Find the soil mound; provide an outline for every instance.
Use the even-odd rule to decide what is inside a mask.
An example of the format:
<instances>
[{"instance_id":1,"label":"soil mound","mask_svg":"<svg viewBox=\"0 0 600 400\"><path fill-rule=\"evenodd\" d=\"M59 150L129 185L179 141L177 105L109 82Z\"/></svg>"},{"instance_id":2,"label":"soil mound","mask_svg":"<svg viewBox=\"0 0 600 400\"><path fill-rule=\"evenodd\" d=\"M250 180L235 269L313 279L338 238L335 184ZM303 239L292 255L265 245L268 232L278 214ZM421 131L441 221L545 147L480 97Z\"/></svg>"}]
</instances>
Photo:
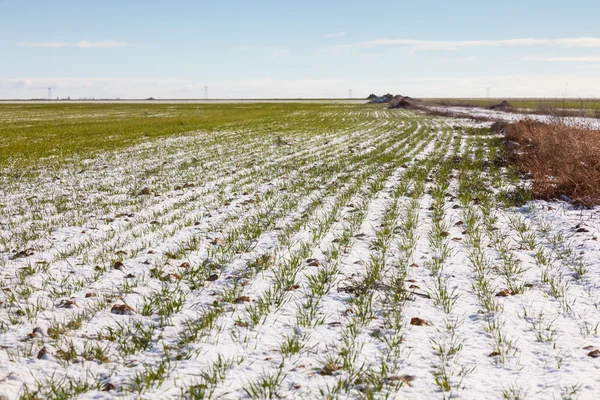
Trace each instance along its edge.
<instances>
[{"instance_id":1,"label":"soil mound","mask_svg":"<svg viewBox=\"0 0 600 400\"><path fill-rule=\"evenodd\" d=\"M510 103L505 100L503 100L503 101L497 104L493 105L489 107L490 110L505 111L510 111L514 109L514 108Z\"/></svg>"},{"instance_id":2,"label":"soil mound","mask_svg":"<svg viewBox=\"0 0 600 400\"><path fill-rule=\"evenodd\" d=\"M391 100L392 100L394 96L389 93L382 96L378 96L374 94L368 95L370 96L366 99L369 100L369 103L387 103Z\"/></svg>"},{"instance_id":3,"label":"soil mound","mask_svg":"<svg viewBox=\"0 0 600 400\"><path fill-rule=\"evenodd\" d=\"M388 102L387 107L391 109L392 108L409 108L412 106L412 102L408 100L410 99L409 98L398 95L396 96L395 96Z\"/></svg>"}]
</instances>

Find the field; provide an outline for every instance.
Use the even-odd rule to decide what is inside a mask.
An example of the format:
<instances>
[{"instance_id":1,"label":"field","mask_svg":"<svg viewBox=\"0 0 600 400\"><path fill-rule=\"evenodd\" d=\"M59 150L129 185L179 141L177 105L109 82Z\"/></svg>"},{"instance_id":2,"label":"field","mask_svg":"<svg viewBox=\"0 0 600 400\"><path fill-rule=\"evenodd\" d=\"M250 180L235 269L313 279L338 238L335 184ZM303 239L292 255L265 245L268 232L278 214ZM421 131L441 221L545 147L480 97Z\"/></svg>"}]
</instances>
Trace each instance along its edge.
<instances>
[{"instance_id":1,"label":"field","mask_svg":"<svg viewBox=\"0 0 600 400\"><path fill-rule=\"evenodd\" d=\"M599 208L578 209L565 202L530 201L529 184L507 160L503 140L483 123L426 116L413 111L389 110L380 105L322 103L192 104L0 104L0 399L128 398L362 398L569 399L598 397L600 352Z\"/></svg>"},{"instance_id":2,"label":"field","mask_svg":"<svg viewBox=\"0 0 600 400\"><path fill-rule=\"evenodd\" d=\"M545 110L551 109L582 110L588 110L593 116L594 110L600 110L600 100L592 98L525 98L453 98L424 99L428 103L433 103L437 104L442 103L455 106L469 106L488 107L499 103L504 100L509 101L512 106L518 109L523 109L536 110L540 109Z\"/></svg>"}]
</instances>

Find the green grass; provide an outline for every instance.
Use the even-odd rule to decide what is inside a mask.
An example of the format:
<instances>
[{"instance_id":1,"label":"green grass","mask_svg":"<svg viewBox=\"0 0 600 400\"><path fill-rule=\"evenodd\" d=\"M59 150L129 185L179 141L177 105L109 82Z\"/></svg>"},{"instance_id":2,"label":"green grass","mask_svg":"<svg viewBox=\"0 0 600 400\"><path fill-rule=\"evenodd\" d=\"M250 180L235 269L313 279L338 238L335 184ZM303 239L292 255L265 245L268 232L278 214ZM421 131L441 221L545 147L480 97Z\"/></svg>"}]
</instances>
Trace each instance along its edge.
<instances>
[{"instance_id":1,"label":"green grass","mask_svg":"<svg viewBox=\"0 0 600 400\"><path fill-rule=\"evenodd\" d=\"M221 131L241 132L250 130L259 131L266 135L271 135L299 130L321 129L325 131L351 126L356 120L341 117L325 118L330 112L331 105L326 103L310 104L257 103L251 104L37 104L0 104L0 169L12 161L12 166L34 166L54 158L60 161L73 156L91 156L99 151L113 151L146 141L192 131L216 132ZM311 119L290 118L294 113L313 112L316 117ZM349 108L362 109L373 106L349 104Z\"/></svg>"}]
</instances>

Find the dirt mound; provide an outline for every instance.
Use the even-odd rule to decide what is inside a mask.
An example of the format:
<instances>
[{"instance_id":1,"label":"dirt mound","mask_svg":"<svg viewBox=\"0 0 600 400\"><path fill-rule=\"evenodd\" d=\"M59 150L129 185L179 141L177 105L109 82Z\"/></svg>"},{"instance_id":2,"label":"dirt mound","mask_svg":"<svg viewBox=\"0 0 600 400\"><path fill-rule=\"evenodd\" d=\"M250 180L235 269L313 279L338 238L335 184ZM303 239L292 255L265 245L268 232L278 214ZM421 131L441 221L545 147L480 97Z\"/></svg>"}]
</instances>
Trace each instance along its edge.
<instances>
[{"instance_id":1,"label":"dirt mound","mask_svg":"<svg viewBox=\"0 0 600 400\"><path fill-rule=\"evenodd\" d=\"M388 93L382 96L378 96L374 94L372 94L368 97L369 103L387 103L391 100L392 100L394 96L392 94Z\"/></svg>"},{"instance_id":2,"label":"dirt mound","mask_svg":"<svg viewBox=\"0 0 600 400\"><path fill-rule=\"evenodd\" d=\"M387 107L391 109L392 108L409 108L412 106L412 102L408 100L410 99L409 98L398 95L396 96L395 96L388 102Z\"/></svg>"},{"instance_id":3,"label":"dirt mound","mask_svg":"<svg viewBox=\"0 0 600 400\"><path fill-rule=\"evenodd\" d=\"M504 111L510 111L514 109L514 108L510 103L505 100L503 100L503 101L497 104L487 107L491 110Z\"/></svg>"},{"instance_id":4,"label":"dirt mound","mask_svg":"<svg viewBox=\"0 0 600 400\"><path fill-rule=\"evenodd\" d=\"M409 108L412 104L410 103L422 101L421 100L412 98L413 97L398 95L393 95L387 92L387 94L380 96L374 94L368 95L367 100L371 103L387 103L389 108Z\"/></svg>"}]
</instances>

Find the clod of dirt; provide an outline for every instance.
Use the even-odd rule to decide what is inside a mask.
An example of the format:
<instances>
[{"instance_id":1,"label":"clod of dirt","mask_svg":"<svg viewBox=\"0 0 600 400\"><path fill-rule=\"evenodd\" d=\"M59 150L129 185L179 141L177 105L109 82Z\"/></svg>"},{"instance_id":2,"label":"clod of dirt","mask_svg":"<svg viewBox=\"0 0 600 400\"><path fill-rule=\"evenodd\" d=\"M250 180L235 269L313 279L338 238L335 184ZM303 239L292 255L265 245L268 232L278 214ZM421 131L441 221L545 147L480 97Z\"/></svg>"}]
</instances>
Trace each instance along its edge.
<instances>
[{"instance_id":1,"label":"clod of dirt","mask_svg":"<svg viewBox=\"0 0 600 400\"><path fill-rule=\"evenodd\" d=\"M234 303L239 304L246 302L250 302L250 297L246 296L240 296L234 300Z\"/></svg>"},{"instance_id":2,"label":"clod of dirt","mask_svg":"<svg viewBox=\"0 0 600 400\"><path fill-rule=\"evenodd\" d=\"M126 269L124 263L121 261L116 261L113 265L113 269L122 270Z\"/></svg>"},{"instance_id":3,"label":"clod of dirt","mask_svg":"<svg viewBox=\"0 0 600 400\"><path fill-rule=\"evenodd\" d=\"M43 329L39 327L36 327L27 335L30 339L34 338L38 336L45 336Z\"/></svg>"},{"instance_id":4,"label":"clod of dirt","mask_svg":"<svg viewBox=\"0 0 600 400\"><path fill-rule=\"evenodd\" d=\"M587 346L582 349L586 350L591 350L596 349L596 347L591 345L589 346Z\"/></svg>"},{"instance_id":5,"label":"clod of dirt","mask_svg":"<svg viewBox=\"0 0 600 400\"><path fill-rule=\"evenodd\" d=\"M90 293L86 293L85 298L96 297L97 297L97 294L94 292L88 292Z\"/></svg>"},{"instance_id":6,"label":"clod of dirt","mask_svg":"<svg viewBox=\"0 0 600 400\"><path fill-rule=\"evenodd\" d=\"M115 385L113 383L107 382L104 386L103 384L102 391L103 391L107 392L115 389Z\"/></svg>"},{"instance_id":7,"label":"clod of dirt","mask_svg":"<svg viewBox=\"0 0 600 400\"><path fill-rule=\"evenodd\" d=\"M140 192L141 195L149 195L153 194L153 190L148 187L144 187Z\"/></svg>"},{"instance_id":8,"label":"clod of dirt","mask_svg":"<svg viewBox=\"0 0 600 400\"><path fill-rule=\"evenodd\" d=\"M419 289L420 287L414 284L411 284L409 287L409 289Z\"/></svg>"},{"instance_id":9,"label":"clod of dirt","mask_svg":"<svg viewBox=\"0 0 600 400\"><path fill-rule=\"evenodd\" d=\"M12 257L14 259L28 257L34 254L34 252L33 248L27 248L27 249L20 251L16 252Z\"/></svg>"},{"instance_id":10,"label":"clod of dirt","mask_svg":"<svg viewBox=\"0 0 600 400\"><path fill-rule=\"evenodd\" d=\"M226 243L225 242L222 238L215 238L209 243L212 245L218 245L222 246Z\"/></svg>"},{"instance_id":11,"label":"clod of dirt","mask_svg":"<svg viewBox=\"0 0 600 400\"><path fill-rule=\"evenodd\" d=\"M431 324L427 321L418 317L413 317L410 322L411 325L420 326L430 326Z\"/></svg>"},{"instance_id":12,"label":"clod of dirt","mask_svg":"<svg viewBox=\"0 0 600 400\"><path fill-rule=\"evenodd\" d=\"M311 258L306 260L308 264L308 266L317 267L321 265L319 261L317 259Z\"/></svg>"},{"instance_id":13,"label":"clod of dirt","mask_svg":"<svg viewBox=\"0 0 600 400\"><path fill-rule=\"evenodd\" d=\"M494 296L499 297L508 297L513 295L509 289L503 289Z\"/></svg>"},{"instance_id":14,"label":"clod of dirt","mask_svg":"<svg viewBox=\"0 0 600 400\"><path fill-rule=\"evenodd\" d=\"M185 262L183 263L179 266L180 268L189 269L191 266L189 262Z\"/></svg>"},{"instance_id":15,"label":"clod of dirt","mask_svg":"<svg viewBox=\"0 0 600 400\"><path fill-rule=\"evenodd\" d=\"M405 384L410 387L412 387L412 386L410 382L414 381L415 377L410 375L405 375L397 376L396 375L387 377L388 382L389 381L398 381L402 383L400 384Z\"/></svg>"},{"instance_id":16,"label":"clod of dirt","mask_svg":"<svg viewBox=\"0 0 600 400\"><path fill-rule=\"evenodd\" d=\"M63 299L65 300L61 300L57 307L62 308L71 308L78 307L78 306L75 300L67 299Z\"/></svg>"},{"instance_id":17,"label":"clod of dirt","mask_svg":"<svg viewBox=\"0 0 600 400\"><path fill-rule=\"evenodd\" d=\"M111 313L119 315L131 315L136 312L129 306L125 304L114 304L111 310Z\"/></svg>"},{"instance_id":18,"label":"clod of dirt","mask_svg":"<svg viewBox=\"0 0 600 400\"><path fill-rule=\"evenodd\" d=\"M211 282L214 281L218 280L219 276L218 274L213 274L209 276L208 277L206 280Z\"/></svg>"},{"instance_id":19,"label":"clod of dirt","mask_svg":"<svg viewBox=\"0 0 600 400\"><path fill-rule=\"evenodd\" d=\"M44 347L38 352L37 357L37 359L47 359L49 354L48 348Z\"/></svg>"},{"instance_id":20,"label":"clod of dirt","mask_svg":"<svg viewBox=\"0 0 600 400\"><path fill-rule=\"evenodd\" d=\"M600 350L596 349L597 350L594 350L588 353L588 356L593 358L597 358L600 357Z\"/></svg>"},{"instance_id":21,"label":"clod of dirt","mask_svg":"<svg viewBox=\"0 0 600 400\"><path fill-rule=\"evenodd\" d=\"M325 375L329 376L334 374L333 373L339 370L340 368L337 364L331 363L326 364L319 372L321 375Z\"/></svg>"},{"instance_id":22,"label":"clod of dirt","mask_svg":"<svg viewBox=\"0 0 600 400\"><path fill-rule=\"evenodd\" d=\"M286 290L288 291L292 291L297 289L301 287L299 286L301 285L296 284L288 286Z\"/></svg>"}]
</instances>

